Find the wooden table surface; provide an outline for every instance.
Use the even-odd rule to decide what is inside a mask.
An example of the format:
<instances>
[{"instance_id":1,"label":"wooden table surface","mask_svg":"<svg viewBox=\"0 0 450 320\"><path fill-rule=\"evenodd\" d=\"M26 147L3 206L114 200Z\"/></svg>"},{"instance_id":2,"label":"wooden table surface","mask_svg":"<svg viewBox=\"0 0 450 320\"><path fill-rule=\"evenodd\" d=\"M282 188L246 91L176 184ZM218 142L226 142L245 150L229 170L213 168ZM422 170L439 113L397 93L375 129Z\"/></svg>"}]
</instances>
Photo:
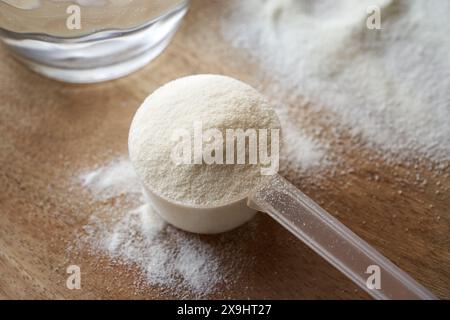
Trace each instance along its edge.
<instances>
[{"instance_id":1,"label":"wooden table surface","mask_svg":"<svg viewBox=\"0 0 450 320\"><path fill-rule=\"evenodd\" d=\"M257 64L240 51L233 49L221 38L217 23L224 1L193 1L191 9L168 49L148 66L128 77L105 83L85 86L64 84L44 78L25 69L0 46L0 298L51 298L64 299L131 298L146 299L175 297L172 293L149 286L137 291L135 285L139 275L132 267L112 265L107 257L100 257L84 251L68 253L79 232L96 208L105 204L86 201L86 193L73 182L78 173L127 153L127 133L132 116L143 99L157 87L174 78L195 73L213 73L229 75L250 83L263 91L271 84L270 77L262 75ZM409 159L410 164L389 164L382 160L379 153L349 139L343 138L332 143L335 158L341 160L319 172L298 172L289 169L283 174L361 237L441 298L450 298L450 202L448 165L439 167L429 161ZM209 298L365 299L369 297L322 259L267 216L260 214L253 226L256 230L254 239L242 241L238 237L245 232L246 225L224 237L233 245L243 250L242 260L253 261L241 270L238 280L224 285ZM318 117L299 99L289 99L290 93L280 91L280 97L284 94L292 116L301 119ZM81 265L83 278L82 290L67 290L66 285L66 267L71 264ZM299 122L308 130L308 122ZM215 241L213 236L209 241L214 245ZM425 178L418 182L417 175Z\"/></svg>"}]
</instances>

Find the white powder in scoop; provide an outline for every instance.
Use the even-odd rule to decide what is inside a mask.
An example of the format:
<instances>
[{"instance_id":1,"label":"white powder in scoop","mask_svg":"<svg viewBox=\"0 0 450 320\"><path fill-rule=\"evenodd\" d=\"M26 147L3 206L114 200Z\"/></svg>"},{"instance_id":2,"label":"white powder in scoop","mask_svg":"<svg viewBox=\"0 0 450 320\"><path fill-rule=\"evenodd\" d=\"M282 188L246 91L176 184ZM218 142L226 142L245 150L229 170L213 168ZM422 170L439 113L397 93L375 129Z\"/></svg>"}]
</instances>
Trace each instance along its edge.
<instances>
[{"instance_id":1,"label":"white powder in scoop","mask_svg":"<svg viewBox=\"0 0 450 320\"><path fill-rule=\"evenodd\" d=\"M448 17L450 2L446 0L427 1L417 0L343 0L336 1L283 0L232 0L225 5L229 10L222 20L223 35L235 46L246 49L261 65L264 70L279 81L285 89L289 88L311 101L309 105L333 114L329 127L349 127L354 136L361 136L371 147L385 151L387 155L414 156L424 155L434 160L449 160L450 156L450 21ZM377 5L381 10L382 30L369 30L366 26L368 6ZM275 88L274 95L280 95L279 88Z\"/></svg>"},{"instance_id":2,"label":"white powder in scoop","mask_svg":"<svg viewBox=\"0 0 450 320\"><path fill-rule=\"evenodd\" d=\"M189 149L193 151L195 144L194 125L200 122L204 132L209 129L216 129L221 133L223 141L222 146L225 146L226 130L230 129L253 130L266 129L271 135L271 129L279 129L280 125L276 114L264 96L248 85L232 78L216 75L196 75L174 80L158 89L148 97L136 113L130 128L129 141L130 158L139 175L147 188L170 199L184 203L205 206L213 206L243 199L265 179L270 177L261 173L262 164L259 160L256 164L214 164L190 164L184 163L177 165L171 155L180 141L172 139L177 130L183 129L187 131L192 142Z\"/></svg>"}]
</instances>

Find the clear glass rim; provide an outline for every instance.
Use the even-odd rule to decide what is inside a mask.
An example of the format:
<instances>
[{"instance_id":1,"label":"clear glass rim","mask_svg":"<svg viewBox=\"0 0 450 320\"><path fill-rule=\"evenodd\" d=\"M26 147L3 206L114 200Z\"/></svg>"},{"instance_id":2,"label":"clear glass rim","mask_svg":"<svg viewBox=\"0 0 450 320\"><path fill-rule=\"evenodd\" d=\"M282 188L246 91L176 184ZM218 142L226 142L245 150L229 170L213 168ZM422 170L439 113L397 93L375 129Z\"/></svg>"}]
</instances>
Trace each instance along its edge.
<instances>
[{"instance_id":1,"label":"clear glass rim","mask_svg":"<svg viewBox=\"0 0 450 320\"><path fill-rule=\"evenodd\" d=\"M70 36L66 37L53 35L44 33L20 32L17 32L6 29L0 27L0 37L4 37L17 40L28 39L39 41L59 43L80 43L101 40L111 38L118 34L126 33L129 34L136 33L154 23L188 7L190 0L184 0L181 3L176 5L166 12L138 26L130 28L116 29L109 28L95 31L89 34L78 36Z\"/></svg>"}]
</instances>

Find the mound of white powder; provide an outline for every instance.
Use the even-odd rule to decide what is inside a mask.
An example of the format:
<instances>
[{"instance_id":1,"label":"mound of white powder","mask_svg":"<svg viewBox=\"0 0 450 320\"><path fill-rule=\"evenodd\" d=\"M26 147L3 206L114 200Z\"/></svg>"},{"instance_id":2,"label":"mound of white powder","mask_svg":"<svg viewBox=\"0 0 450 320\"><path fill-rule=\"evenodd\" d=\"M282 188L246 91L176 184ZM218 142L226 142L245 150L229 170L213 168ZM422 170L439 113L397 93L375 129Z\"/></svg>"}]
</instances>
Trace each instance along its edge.
<instances>
[{"instance_id":1,"label":"mound of white powder","mask_svg":"<svg viewBox=\"0 0 450 320\"><path fill-rule=\"evenodd\" d=\"M312 105L334 115L329 126L349 128L354 136L362 136L369 146L384 151L386 155L415 156L425 155L433 160L449 160L450 156L450 21L448 17L450 2L446 0L427 1L417 0L327 0L321 1L299 0L235 0L227 2L228 14L223 15L222 28L224 37L237 47L246 49L259 63L266 72L277 79L285 89L290 88L310 101ZM366 27L367 9L374 4L381 9L381 30L371 30ZM274 95L279 96L279 88L274 87Z\"/></svg>"},{"instance_id":2,"label":"mound of white powder","mask_svg":"<svg viewBox=\"0 0 450 320\"><path fill-rule=\"evenodd\" d=\"M248 85L232 78L215 75L196 75L175 80L158 89L148 97L136 113L130 128L129 141L130 158L139 176L146 187L156 193L179 202L204 206L213 206L243 199L268 176L261 174L262 165L260 161L255 164L235 164L207 164L203 161L198 164L194 163L192 155L190 164L176 164L171 155L180 141L172 139L177 130L183 129L187 131L191 140L189 150L194 150L195 140L194 127L196 123L201 123L204 132L209 129L217 129L224 139L221 145L225 147L226 129L254 130L265 129L271 134L270 129L280 129L278 117L263 95ZM233 148L233 153L237 154L237 148Z\"/></svg>"}]
</instances>

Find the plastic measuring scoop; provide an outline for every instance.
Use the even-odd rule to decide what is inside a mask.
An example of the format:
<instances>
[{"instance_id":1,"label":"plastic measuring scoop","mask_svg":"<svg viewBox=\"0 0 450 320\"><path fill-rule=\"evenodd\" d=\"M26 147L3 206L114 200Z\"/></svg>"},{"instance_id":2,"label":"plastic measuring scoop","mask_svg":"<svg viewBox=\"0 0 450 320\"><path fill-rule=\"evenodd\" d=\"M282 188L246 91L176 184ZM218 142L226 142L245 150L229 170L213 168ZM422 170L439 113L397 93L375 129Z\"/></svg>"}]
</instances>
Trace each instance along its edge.
<instances>
[{"instance_id":1,"label":"plastic measuring scoop","mask_svg":"<svg viewBox=\"0 0 450 320\"><path fill-rule=\"evenodd\" d=\"M146 194L158 213L168 222L183 230L198 233L216 233L230 230L250 220L258 210L267 213L293 234L340 271L356 284L376 299L437 299L434 295L364 241L281 176L275 174L270 182L262 186L246 198L238 201L214 208L197 207L173 202L147 189ZM380 278L380 288L374 288L366 281L372 273L371 269L379 272Z\"/></svg>"}]
</instances>

